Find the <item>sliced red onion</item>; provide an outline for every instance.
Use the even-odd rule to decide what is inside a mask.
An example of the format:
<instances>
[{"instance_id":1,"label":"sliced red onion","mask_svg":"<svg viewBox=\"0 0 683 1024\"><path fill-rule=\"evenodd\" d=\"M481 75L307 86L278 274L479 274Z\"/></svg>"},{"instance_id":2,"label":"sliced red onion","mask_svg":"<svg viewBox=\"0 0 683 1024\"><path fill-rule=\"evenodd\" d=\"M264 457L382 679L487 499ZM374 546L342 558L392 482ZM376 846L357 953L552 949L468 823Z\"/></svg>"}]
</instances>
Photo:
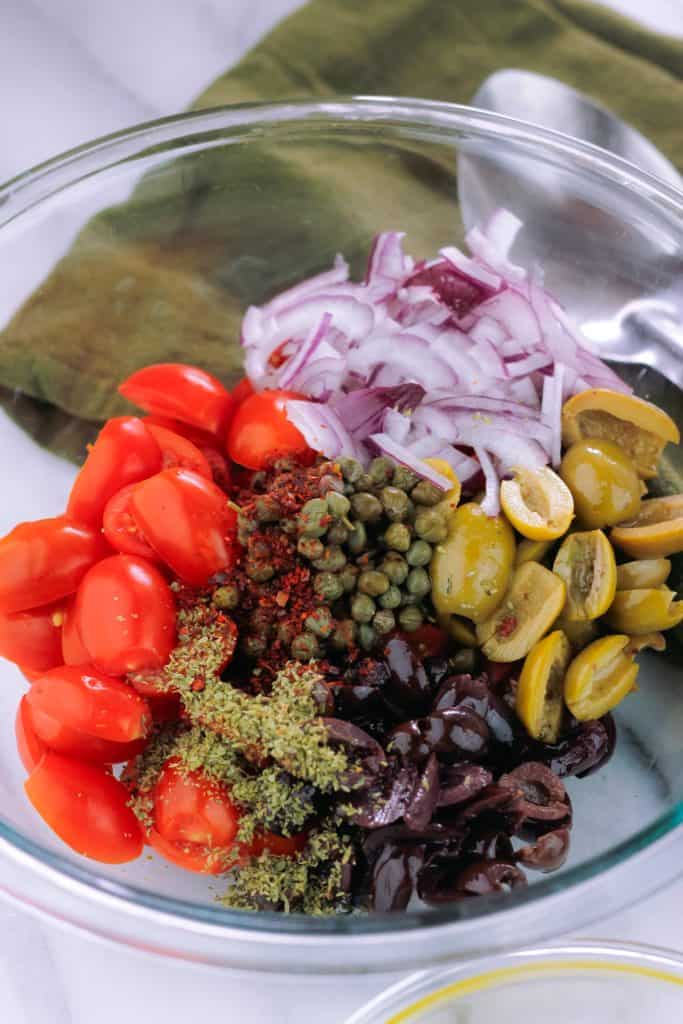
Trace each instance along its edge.
<instances>
[{"instance_id":1,"label":"sliced red onion","mask_svg":"<svg viewBox=\"0 0 683 1024\"><path fill-rule=\"evenodd\" d=\"M456 247L450 246L441 249L440 254L445 259L460 273L469 281L495 291L499 289L502 283L501 278L473 260Z\"/></svg>"},{"instance_id":2,"label":"sliced red onion","mask_svg":"<svg viewBox=\"0 0 683 1024\"><path fill-rule=\"evenodd\" d=\"M385 433L372 434L369 439L381 453L414 472L421 477L428 480L441 490L446 491L451 489L452 485L451 481L415 456L409 449L395 442Z\"/></svg>"},{"instance_id":3,"label":"sliced red onion","mask_svg":"<svg viewBox=\"0 0 683 1024\"><path fill-rule=\"evenodd\" d=\"M478 307L477 313L482 316L486 316L498 321L509 336L520 344L525 352L542 344L542 334L538 320L530 303L521 291L507 288L487 300Z\"/></svg>"},{"instance_id":4,"label":"sliced red onion","mask_svg":"<svg viewBox=\"0 0 683 1024\"><path fill-rule=\"evenodd\" d=\"M301 337L307 334L313 324L318 324L325 314L330 316L332 325L350 338L363 338L372 330L375 320L373 308L370 304L349 296L338 296L332 292L327 294L322 293L307 297L283 310L275 319L276 326L280 341L292 337Z\"/></svg>"},{"instance_id":5,"label":"sliced red onion","mask_svg":"<svg viewBox=\"0 0 683 1024\"><path fill-rule=\"evenodd\" d=\"M483 472L485 480L485 496L481 503L481 507L487 516L497 516L500 512L500 489L498 476L494 467L491 459L485 449L475 446L474 451Z\"/></svg>"},{"instance_id":6,"label":"sliced red onion","mask_svg":"<svg viewBox=\"0 0 683 1024\"><path fill-rule=\"evenodd\" d=\"M488 269L501 277L505 281L514 285L525 280L527 275L525 269L508 261L507 255L499 252L494 242L476 226L467 233L466 240L468 247L473 254Z\"/></svg>"},{"instance_id":7,"label":"sliced red onion","mask_svg":"<svg viewBox=\"0 0 683 1024\"><path fill-rule=\"evenodd\" d=\"M304 369L308 365L326 334L332 322L332 317L330 313L324 313L318 326L312 329L308 336L300 346L295 355L290 358L281 371L279 379L279 386L285 389L294 387L299 371ZM323 357L334 358L335 350L328 346L329 351L322 353Z\"/></svg>"},{"instance_id":8,"label":"sliced red onion","mask_svg":"<svg viewBox=\"0 0 683 1024\"><path fill-rule=\"evenodd\" d=\"M380 333L365 341L363 345L350 352L348 360L349 369L363 375L370 377L374 369L388 363L394 375L406 381L413 381L427 388L441 386L454 379L454 374L446 363L431 351L428 343L416 335L405 333L399 335Z\"/></svg>"},{"instance_id":9,"label":"sliced red onion","mask_svg":"<svg viewBox=\"0 0 683 1024\"><path fill-rule=\"evenodd\" d=\"M350 435L361 440L382 428L386 410L394 408L400 412L417 408L424 395L424 389L418 384L410 382L391 387L378 387L354 390L348 394L341 394L334 397L330 404Z\"/></svg>"},{"instance_id":10,"label":"sliced red onion","mask_svg":"<svg viewBox=\"0 0 683 1024\"><path fill-rule=\"evenodd\" d=\"M392 440L399 444L404 444L409 436L411 426L410 419L396 409L389 408L384 411L382 422L382 432L387 434Z\"/></svg>"},{"instance_id":11,"label":"sliced red onion","mask_svg":"<svg viewBox=\"0 0 683 1024\"><path fill-rule=\"evenodd\" d=\"M485 226L484 233L501 258L507 259L510 249L524 223L507 209L499 208L491 216Z\"/></svg>"},{"instance_id":12,"label":"sliced red onion","mask_svg":"<svg viewBox=\"0 0 683 1024\"><path fill-rule=\"evenodd\" d=\"M285 403L287 417L302 433L307 443L313 450L321 453L329 458L345 457L360 458L360 448L352 440L341 421L329 405L301 400L290 400Z\"/></svg>"},{"instance_id":13,"label":"sliced red onion","mask_svg":"<svg viewBox=\"0 0 683 1024\"><path fill-rule=\"evenodd\" d=\"M405 232L386 232L375 236L369 257L365 283L371 284L376 278L389 279L395 281L401 280L409 273L413 266L413 261L403 253L402 240L405 236Z\"/></svg>"},{"instance_id":14,"label":"sliced red onion","mask_svg":"<svg viewBox=\"0 0 683 1024\"><path fill-rule=\"evenodd\" d=\"M349 273L349 267L341 254L336 255L333 268L313 276L280 293L264 306L263 310L266 315L274 316L317 293L325 292L337 285L345 283L348 279Z\"/></svg>"}]
</instances>

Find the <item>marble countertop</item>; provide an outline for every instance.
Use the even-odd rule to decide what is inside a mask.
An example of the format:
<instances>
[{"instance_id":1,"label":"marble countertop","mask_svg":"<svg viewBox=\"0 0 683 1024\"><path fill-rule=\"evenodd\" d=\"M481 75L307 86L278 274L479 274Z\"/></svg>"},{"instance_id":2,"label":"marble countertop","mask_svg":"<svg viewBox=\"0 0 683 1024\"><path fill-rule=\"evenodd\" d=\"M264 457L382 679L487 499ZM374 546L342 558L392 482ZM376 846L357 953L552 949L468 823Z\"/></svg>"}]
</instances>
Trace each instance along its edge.
<instances>
[{"instance_id":1,"label":"marble countertop","mask_svg":"<svg viewBox=\"0 0 683 1024\"><path fill-rule=\"evenodd\" d=\"M301 5L298 0L80 0L0 0L0 180L6 180L27 167L90 138L181 109L217 75L236 60L282 17ZM388 978L350 979L336 987L334 998L307 980L280 997L268 982L258 985L224 971L168 962L69 933L0 904L0 1018L3 1024L118 1024L123 1020L151 1024L184 1024L191 1019L219 1019L242 1024L276 1024L313 1020L318 1024L342 1024L348 1013L386 985ZM683 905L682 881L638 905L591 928L590 936L642 942L683 950L680 921ZM683 0L607 0L608 4L662 31L683 35Z\"/></svg>"}]
</instances>

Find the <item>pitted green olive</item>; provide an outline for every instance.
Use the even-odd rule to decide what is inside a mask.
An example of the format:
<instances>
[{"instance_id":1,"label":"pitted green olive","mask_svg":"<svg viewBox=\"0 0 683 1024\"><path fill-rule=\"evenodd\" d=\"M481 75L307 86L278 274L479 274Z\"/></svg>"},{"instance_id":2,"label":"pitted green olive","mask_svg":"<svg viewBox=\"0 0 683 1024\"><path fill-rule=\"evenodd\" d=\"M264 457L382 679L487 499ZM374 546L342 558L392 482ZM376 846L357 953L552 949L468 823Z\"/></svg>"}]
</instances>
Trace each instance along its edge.
<instances>
[{"instance_id":1,"label":"pitted green olive","mask_svg":"<svg viewBox=\"0 0 683 1024\"><path fill-rule=\"evenodd\" d=\"M565 603L566 591L564 582L554 573L535 562L525 562L515 570L511 583L502 602L492 616L477 626L477 635L484 654L493 661L512 662L526 656L534 645L545 635L560 614Z\"/></svg>"},{"instance_id":2,"label":"pitted green olive","mask_svg":"<svg viewBox=\"0 0 683 1024\"><path fill-rule=\"evenodd\" d=\"M559 474L572 492L577 519L582 526L591 529L612 526L636 516L640 507L642 491L641 483L635 468L628 456L618 445L611 441L590 439L573 444L563 456Z\"/></svg>"}]
</instances>

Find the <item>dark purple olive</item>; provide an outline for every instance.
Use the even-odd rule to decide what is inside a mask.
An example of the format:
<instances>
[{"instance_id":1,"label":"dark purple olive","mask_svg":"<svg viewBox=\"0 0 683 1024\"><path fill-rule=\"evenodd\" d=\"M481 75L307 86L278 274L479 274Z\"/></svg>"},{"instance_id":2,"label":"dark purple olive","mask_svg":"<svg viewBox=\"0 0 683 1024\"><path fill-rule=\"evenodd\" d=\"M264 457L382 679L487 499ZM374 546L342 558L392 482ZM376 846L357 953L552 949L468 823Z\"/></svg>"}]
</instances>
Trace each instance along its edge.
<instances>
[{"instance_id":1,"label":"dark purple olive","mask_svg":"<svg viewBox=\"0 0 683 1024\"><path fill-rule=\"evenodd\" d=\"M499 777L498 785L509 790L512 797L512 807L526 818L538 821L558 821L565 818L568 810L566 790L561 780L552 772L548 766L538 762L528 762Z\"/></svg>"},{"instance_id":2,"label":"dark purple olive","mask_svg":"<svg viewBox=\"0 0 683 1024\"><path fill-rule=\"evenodd\" d=\"M394 823L404 816L413 796L418 775L414 766L399 766L393 761L385 771L379 775L366 787L345 795L344 806L354 806L354 811L350 818L354 824L367 829L378 829Z\"/></svg>"},{"instance_id":3,"label":"dark purple olive","mask_svg":"<svg viewBox=\"0 0 683 1024\"><path fill-rule=\"evenodd\" d=\"M524 846L515 853L516 860L527 868L544 872L554 871L563 865L569 852L570 838L570 832L568 828L560 828L542 835L533 845Z\"/></svg>"},{"instance_id":4,"label":"dark purple olive","mask_svg":"<svg viewBox=\"0 0 683 1024\"><path fill-rule=\"evenodd\" d=\"M366 857L371 860L383 846L389 843L399 844L404 843L413 844L419 841L429 844L430 848L439 849L459 850L466 835L466 831L444 822L432 820L418 833L402 822L372 831L363 837L362 848Z\"/></svg>"},{"instance_id":5,"label":"dark purple olive","mask_svg":"<svg viewBox=\"0 0 683 1024\"><path fill-rule=\"evenodd\" d=\"M489 690L485 679L481 677L474 678L469 674L450 675L444 679L436 695L433 706L433 711L440 711L457 706L467 696L475 697L484 703L489 695Z\"/></svg>"},{"instance_id":6,"label":"dark purple olive","mask_svg":"<svg viewBox=\"0 0 683 1024\"><path fill-rule=\"evenodd\" d=\"M457 765L442 766L440 773L440 783L438 801L440 807L451 806L463 803L476 795L493 781L493 774L482 766L466 763Z\"/></svg>"},{"instance_id":7,"label":"dark purple olive","mask_svg":"<svg viewBox=\"0 0 683 1024\"><path fill-rule=\"evenodd\" d=\"M428 748L439 756L440 760L449 761L468 759L479 760L484 758L488 752L490 733L487 725L478 714L469 708L455 707L431 714L420 721L420 730Z\"/></svg>"},{"instance_id":8,"label":"dark purple olive","mask_svg":"<svg viewBox=\"0 0 683 1024\"><path fill-rule=\"evenodd\" d=\"M437 656L430 656L424 658L422 662L433 690L437 689L450 672L450 666L448 658Z\"/></svg>"},{"instance_id":9,"label":"dark purple olive","mask_svg":"<svg viewBox=\"0 0 683 1024\"><path fill-rule=\"evenodd\" d=\"M395 727L387 734L386 741L387 752L399 755L403 760L418 764L427 759L430 753L430 748L423 738L419 723L412 719Z\"/></svg>"},{"instance_id":10,"label":"dark purple olive","mask_svg":"<svg viewBox=\"0 0 683 1024\"><path fill-rule=\"evenodd\" d=\"M493 783L484 789L467 805L457 812L454 822L455 826L463 828L479 818L489 819L492 815L499 816L506 813L512 802L513 796L509 788Z\"/></svg>"},{"instance_id":11,"label":"dark purple olive","mask_svg":"<svg viewBox=\"0 0 683 1024\"><path fill-rule=\"evenodd\" d=\"M443 683L436 697L433 710L438 711L457 706L470 708L482 717L488 726L494 740L498 743L508 746L514 742L516 732L514 715L500 697L493 692L488 683L486 675L474 678L470 675L463 674L448 677Z\"/></svg>"},{"instance_id":12,"label":"dark purple olive","mask_svg":"<svg viewBox=\"0 0 683 1024\"><path fill-rule=\"evenodd\" d=\"M375 712L379 712L382 707L380 692L372 686L357 684L344 684L334 688L335 711L337 715L345 719L355 720L362 717L367 717Z\"/></svg>"},{"instance_id":13,"label":"dark purple olive","mask_svg":"<svg viewBox=\"0 0 683 1024\"><path fill-rule=\"evenodd\" d=\"M405 910L413 893L416 878L424 859L424 847L420 845L408 846L396 846L389 843L381 852L373 867L370 898L371 908L377 912L384 912Z\"/></svg>"},{"instance_id":14,"label":"dark purple olive","mask_svg":"<svg viewBox=\"0 0 683 1024\"><path fill-rule=\"evenodd\" d=\"M554 747L548 749L548 765L558 777L577 776L582 778L596 771L609 761L614 751L616 743L616 728L612 716L608 714L601 719L581 723L567 737Z\"/></svg>"},{"instance_id":15,"label":"dark purple olive","mask_svg":"<svg viewBox=\"0 0 683 1024\"><path fill-rule=\"evenodd\" d=\"M456 881L456 890L466 896L477 896L500 892L509 892L514 888L526 886L527 880L523 873L513 864L503 861L480 860L469 865L461 871Z\"/></svg>"},{"instance_id":16,"label":"dark purple olive","mask_svg":"<svg viewBox=\"0 0 683 1024\"><path fill-rule=\"evenodd\" d=\"M514 860L514 849L510 838L505 832L493 830L479 829L475 828L466 839L463 846L463 851L484 859L510 861Z\"/></svg>"},{"instance_id":17,"label":"dark purple olive","mask_svg":"<svg viewBox=\"0 0 683 1024\"><path fill-rule=\"evenodd\" d=\"M439 768L435 754L431 754L425 764L416 781L413 794L404 815L404 821L410 829L419 832L429 824L437 804L439 795Z\"/></svg>"},{"instance_id":18,"label":"dark purple olive","mask_svg":"<svg viewBox=\"0 0 683 1024\"><path fill-rule=\"evenodd\" d=\"M384 656L389 672L389 678L381 691L386 705L399 719L405 717L415 717L425 713L431 707L431 695L432 691L429 677L422 662L416 657L408 643L401 636L394 636L387 643L384 649Z\"/></svg>"},{"instance_id":19,"label":"dark purple olive","mask_svg":"<svg viewBox=\"0 0 683 1024\"><path fill-rule=\"evenodd\" d=\"M385 760L383 748L380 743L363 730L351 723L335 718L323 717L319 720L326 726L329 744L342 746L350 755L372 754L381 760Z\"/></svg>"}]
</instances>

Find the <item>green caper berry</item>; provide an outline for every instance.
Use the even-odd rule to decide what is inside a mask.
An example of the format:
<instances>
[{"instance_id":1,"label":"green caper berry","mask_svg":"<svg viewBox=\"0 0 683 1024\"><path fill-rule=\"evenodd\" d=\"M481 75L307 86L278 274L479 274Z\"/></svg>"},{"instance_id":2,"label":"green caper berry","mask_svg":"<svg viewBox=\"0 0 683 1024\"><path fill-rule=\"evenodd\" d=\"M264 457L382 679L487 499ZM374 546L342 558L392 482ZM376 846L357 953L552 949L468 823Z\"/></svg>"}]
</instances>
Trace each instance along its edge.
<instances>
[{"instance_id":1,"label":"green caper berry","mask_svg":"<svg viewBox=\"0 0 683 1024\"><path fill-rule=\"evenodd\" d=\"M284 621L279 624L276 633L277 640L285 646L289 648L294 638L297 634L297 626L293 623L289 621Z\"/></svg>"},{"instance_id":2,"label":"green caper berry","mask_svg":"<svg viewBox=\"0 0 683 1024\"><path fill-rule=\"evenodd\" d=\"M259 658L263 656L266 650L266 640L260 636L254 635L247 635L241 639L241 648L248 657L253 658Z\"/></svg>"},{"instance_id":3,"label":"green caper berry","mask_svg":"<svg viewBox=\"0 0 683 1024\"><path fill-rule=\"evenodd\" d=\"M382 516L382 506L378 498L374 495L366 491L361 491L354 494L351 498L351 504L355 517L362 522L375 522Z\"/></svg>"},{"instance_id":4,"label":"green caper berry","mask_svg":"<svg viewBox=\"0 0 683 1024\"><path fill-rule=\"evenodd\" d=\"M363 492L367 491L372 492L376 484L367 472L363 472L356 481L355 488L357 492Z\"/></svg>"},{"instance_id":5,"label":"green caper berry","mask_svg":"<svg viewBox=\"0 0 683 1024\"><path fill-rule=\"evenodd\" d=\"M433 508L427 508L417 514L414 525L415 531L418 537L431 543L439 543L446 539L447 533L447 527L445 519L443 515Z\"/></svg>"},{"instance_id":6,"label":"green caper berry","mask_svg":"<svg viewBox=\"0 0 683 1024\"><path fill-rule=\"evenodd\" d=\"M269 610L258 608L253 611L249 617L249 625L252 630L266 640L271 633L273 625L271 615Z\"/></svg>"},{"instance_id":7,"label":"green caper berry","mask_svg":"<svg viewBox=\"0 0 683 1024\"><path fill-rule=\"evenodd\" d=\"M341 545L346 543L349 537L350 530L340 522L335 522L329 529L327 533L327 539L330 544Z\"/></svg>"},{"instance_id":8,"label":"green caper berry","mask_svg":"<svg viewBox=\"0 0 683 1024\"><path fill-rule=\"evenodd\" d=\"M358 579L358 589L364 594L374 597L382 596L389 588L390 582L387 576L382 572L375 570L368 570L361 573Z\"/></svg>"},{"instance_id":9,"label":"green caper berry","mask_svg":"<svg viewBox=\"0 0 683 1024\"><path fill-rule=\"evenodd\" d=\"M425 569L421 567L412 568L408 575L405 586L409 593L419 597L424 597L431 591L431 583L429 575Z\"/></svg>"},{"instance_id":10,"label":"green caper berry","mask_svg":"<svg viewBox=\"0 0 683 1024\"><path fill-rule=\"evenodd\" d=\"M401 629L407 632L411 632L416 630L423 624L423 615L420 609L414 606L402 607L398 614L398 619Z\"/></svg>"},{"instance_id":11,"label":"green caper berry","mask_svg":"<svg viewBox=\"0 0 683 1024\"><path fill-rule=\"evenodd\" d=\"M399 587L392 583L388 590L382 595L380 597L378 602L383 609L393 609L398 608L401 604L401 600L402 596Z\"/></svg>"},{"instance_id":12,"label":"green caper berry","mask_svg":"<svg viewBox=\"0 0 683 1024\"><path fill-rule=\"evenodd\" d=\"M343 584L338 575L328 571L324 571L315 576L314 583L314 589L316 594L324 601L331 602L338 599L344 592Z\"/></svg>"},{"instance_id":13,"label":"green caper berry","mask_svg":"<svg viewBox=\"0 0 683 1024\"><path fill-rule=\"evenodd\" d=\"M376 613L372 621L372 625L376 633L380 635L385 635L392 632L395 628L396 622L393 611L388 609L383 609Z\"/></svg>"},{"instance_id":14,"label":"green caper berry","mask_svg":"<svg viewBox=\"0 0 683 1024\"><path fill-rule=\"evenodd\" d=\"M336 491L330 491L327 496L327 503L330 514L337 518L342 518L348 515L351 505L349 499L342 494Z\"/></svg>"},{"instance_id":15,"label":"green caper berry","mask_svg":"<svg viewBox=\"0 0 683 1024\"><path fill-rule=\"evenodd\" d=\"M337 572L345 566L347 561L346 556L339 546L331 545L325 547L321 556L313 562L314 568L323 571Z\"/></svg>"},{"instance_id":16,"label":"green caper berry","mask_svg":"<svg viewBox=\"0 0 683 1024\"><path fill-rule=\"evenodd\" d=\"M379 567L382 572L388 577L391 583L399 585L403 584L408 575L409 569L408 564L401 554L395 551L389 551L384 557Z\"/></svg>"},{"instance_id":17,"label":"green caper berry","mask_svg":"<svg viewBox=\"0 0 683 1024\"><path fill-rule=\"evenodd\" d=\"M275 570L273 566L267 562L247 560L245 567L246 574L254 581L260 583L269 581L275 574Z\"/></svg>"},{"instance_id":18,"label":"green caper berry","mask_svg":"<svg viewBox=\"0 0 683 1024\"><path fill-rule=\"evenodd\" d=\"M404 491L394 486L385 486L380 493L380 498L385 514L393 523L405 519L407 514L409 501L408 497Z\"/></svg>"},{"instance_id":19,"label":"green caper berry","mask_svg":"<svg viewBox=\"0 0 683 1024\"><path fill-rule=\"evenodd\" d=\"M422 539L418 539L412 543L406 555L406 560L408 564L414 567L422 567L428 565L431 560L433 552L431 545Z\"/></svg>"},{"instance_id":20,"label":"green caper berry","mask_svg":"<svg viewBox=\"0 0 683 1024\"><path fill-rule=\"evenodd\" d=\"M331 640L332 645L339 650L345 650L354 646L356 642L358 628L355 622L350 619L344 619L338 623Z\"/></svg>"},{"instance_id":21,"label":"green caper berry","mask_svg":"<svg viewBox=\"0 0 683 1024\"><path fill-rule=\"evenodd\" d=\"M341 581L345 593L350 593L355 589L360 571L356 566L350 565L346 565L339 574L339 578Z\"/></svg>"},{"instance_id":22,"label":"green caper berry","mask_svg":"<svg viewBox=\"0 0 683 1024\"><path fill-rule=\"evenodd\" d=\"M443 492L431 482L427 480L421 480L411 491L411 497L413 501L422 506L433 506L439 503L443 497Z\"/></svg>"},{"instance_id":23,"label":"green caper berry","mask_svg":"<svg viewBox=\"0 0 683 1024\"><path fill-rule=\"evenodd\" d=\"M367 594L357 593L352 598L350 607L352 616L354 620L360 623L369 623L372 619L376 610L374 601Z\"/></svg>"},{"instance_id":24,"label":"green caper berry","mask_svg":"<svg viewBox=\"0 0 683 1024\"><path fill-rule=\"evenodd\" d=\"M399 552L408 552L411 542L411 532L407 525L403 523L396 522L391 524L386 531L384 535L384 539L387 547Z\"/></svg>"},{"instance_id":25,"label":"green caper berry","mask_svg":"<svg viewBox=\"0 0 683 1024\"><path fill-rule=\"evenodd\" d=\"M321 606L313 610L311 614L306 617L304 625L307 630L317 636L323 638L327 638L332 634L334 627L334 620L330 611L326 606Z\"/></svg>"},{"instance_id":26,"label":"green caper berry","mask_svg":"<svg viewBox=\"0 0 683 1024\"><path fill-rule=\"evenodd\" d=\"M248 558L254 561L266 561L271 557L272 553L270 546L266 541L257 537L253 537L249 543L247 552Z\"/></svg>"},{"instance_id":27,"label":"green caper berry","mask_svg":"<svg viewBox=\"0 0 683 1024\"><path fill-rule=\"evenodd\" d=\"M298 540L297 545L297 550L300 555L312 561L321 557L325 549L323 543L317 538L305 536L301 536Z\"/></svg>"},{"instance_id":28,"label":"green caper berry","mask_svg":"<svg viewBox=\"0 0 683 1024\"><path fill-rule=\"evenodd\" d=\"M372 650L377 641L376 633L372 626L366 623L360 625L358 632L358 641L359 645L363 650L368 651Z\"/></svg>"},{"instance_id":29,"label":"green caper berry","mask_svg":"<svg viewBox=\"0 0 683 1024\"><path fill-rule=\"evenodd\" d=\"M372 460L368 468L368 475L375 486L383 486L391 482L394 474L394 463L389 459L383 456L379 456Z\"/></svg>"},{"instance_id":30,"label":"green caper berry","mask_svg":"<svg viewBox=\"0 0 683 1024\"><path fill-rule=\"evenodd\" d=\"M339 465L343 476L346 481L350 483L355 483L363 471L361 464L356 460L348 457L344 457L339 460Z\"/></svg>"},{"instance_id":31,"label":"green caper berry","mask_svg":"<svg viewBox=\"0 0 683 1024\"><path fill-rule=\"evenodd\" d=\"M401 595L401 607L414 606L418 606L423 602L421 597L410 593L404 590Z\"/></svg>"},{"instance_id":32,"label":"green caper berry","mask_svg":"<svg viewBox=\"0 0 683 1024\"><path fill-rule=\"evenodd\" d=\"M275 522L279 520L282 514L282 510L277 500L270 495L266 494L257 496L254 501L254 516L259 523Z\"/></svg>"},{"instance_id":33,"label":"green caper berry","mask_svg":"<svg viewBox=\"0 0 683 1024\"><path fill-rule=\"evenodd\" d=\"M479 658L477 649L463 648L454 655L449 661L450 666L454 672L463 673L475 673L478 669L478 662Z\"/></svg>"},{"instance_id":34,"label":"green caper berry","mask_svg":"<svg viewBox=\"0 0 683 1024\"><path fill-rule=\"evenodd\" d=\"M228 584L220 587L214 591L212 599L215 606L221 610L234 610L238 605L240 601L240 592L236 586Z\"/></svg>"},{"instance_id":35,"label":"green caper berry","mask_svg":"<svg viewBox=\"0 0 683 1024\"><path fill-rule=\"evenodd\" d=\"M406 491L410 491L419 480L418 475L406 467L398 465L395 470L393 481L394 486L398 487Z\"/></svg>"},{"instance_id":36,"label":"green caper berry","mask_svg":"<svg viewBox=\"0 0 683 1024\"><path fill-rule=\"evenodd\" d=\"M311 632L303 632L294 638L291 645L291 654L294 659L304 662L309 661L319 656L320 652L320 647L317 639Z\"/></svg>"},{"instance_id":37,"label":"green caper berry","mask_svg":"<svg viewBox=\"0 0 683 1024\"><path fill-rule=\"evenodd\" d=\"M347 546L351 554L357 555L364 551L367 545L367 532L364 523L360 521L353 522L353 527L348 537Z\"/></svg>"},{"instance_id":38,"label":"green caper berry","mask_svg":"<svg viewBox=\"0 0 683 1024\"><path fill-rule=\"evenodd\" d=\"M301 534L312 537L320 537L324 535L329 524L329 514L326 500L322 498L314 498L306 502L299 514L297 522L298 529Z\"/></svg>"}]
</instances>

